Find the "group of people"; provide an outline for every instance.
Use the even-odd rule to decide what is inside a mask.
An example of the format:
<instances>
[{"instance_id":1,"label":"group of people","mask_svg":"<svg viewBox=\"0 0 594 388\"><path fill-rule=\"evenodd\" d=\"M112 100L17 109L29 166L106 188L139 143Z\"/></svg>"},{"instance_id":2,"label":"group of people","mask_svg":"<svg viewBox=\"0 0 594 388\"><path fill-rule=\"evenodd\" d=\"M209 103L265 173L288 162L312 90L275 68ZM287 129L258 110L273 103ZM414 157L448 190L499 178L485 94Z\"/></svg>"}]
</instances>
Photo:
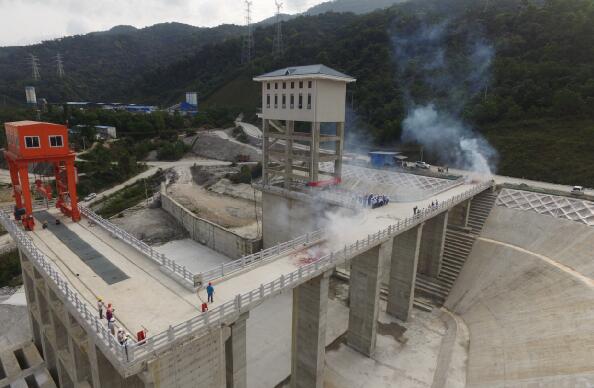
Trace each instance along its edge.
<instances>
[{"instance_id":1,"label":"group of people","mask_svg":"<svg viewBox=\"0 0 594 388\"><path fill-rule=\"evenodd\" d=\"M114 314L115 310L111 303L108 303L106 307L101 297L98 298L97 306L99 314L99 319L106 319L108 328L111 334L116 337L119 344L123 346L127 346L131 338L130 334L125 332L123 328L121 327L117 329L117 335L116 332L116 327Z\"/></svg>"},{"instance_id":2,"label":"group of people","mask_svg":"<svg viewBox=\"0 0 594 388\"><path fill-rule=\"evenodd\" d=\"M427 210L437 209L439 207L439 203L438 200L433 200L430 205L427 206ZM422 210L417 207L419 206L414 206L413 209L413 216L415 216L420 215Z\"/></svg>"},{"instance_id":3,"label":"group of people","mask_svg":"<svg viewBox=\"0 0 594 388\"><path fill-rule=\"evenodd\" d=\"M368 207L373 209L388 205L390 200L388 196L382 195L369 194L358 198L359 203L364 207Z\"/></svg>"}]
</instances>

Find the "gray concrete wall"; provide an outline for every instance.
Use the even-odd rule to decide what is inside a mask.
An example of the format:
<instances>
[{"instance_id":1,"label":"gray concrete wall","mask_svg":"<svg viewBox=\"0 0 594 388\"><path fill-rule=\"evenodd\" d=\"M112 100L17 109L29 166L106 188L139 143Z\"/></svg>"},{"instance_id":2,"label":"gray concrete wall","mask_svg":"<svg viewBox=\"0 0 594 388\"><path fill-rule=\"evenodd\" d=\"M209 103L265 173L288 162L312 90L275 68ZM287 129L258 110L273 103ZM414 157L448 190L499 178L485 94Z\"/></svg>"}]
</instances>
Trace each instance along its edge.
<instances>
[{"instance_id":1,"label":"gray concrete wall","mask_svg":"<svg viewBox=\"0 0 594 388\"><path fill-rule=\"evenodd\" d=\"M443 256L446 232L448 221L448 212L446 211L428 220L424 223L420 245L418 263L418 272L434 278L438 276L440 272Z\"/></svg>"},{"instance_id":2,"label":"gray concrete wall","mask_svg":"<svg viewBox=\"0 0 594 388\"><path fill-rule=\"evenodd\" d=\"M326 332L328 303L329 281L331 272L327 272L301 285L293 290L292 339L292 357L291 388L322 388L324 377Z\"/></svg>"},{"instance_id":3,"label":"gray concrete wall","mask_svg":"<svg viewBox=\"0 0 594 388\"><path fill-rule=\"evenodd\" d=\"M262 241L249 239L243 237L207 220L198 217L165 193L161 192L161 200L162 208L174 217L188 232L192 239L205 245L212 249L229 257L235 259L257 252L261 249Z\"/></svg>"},{"instance_id":4,"label":"gray concrete wall","mask_svg":"<svg viewBox=\"0 0 594 388\"><path fill-rule=\"evenodd\" d=\"M275 193L263 192L262 197L263 219L263 244L264 248L268 248L277 244L292 240L303 235L323 228L325 212L351 211L347 209L321 202L314 203L284 196Z\"/></svg>"},{"instance_id":5,"label":"gray concrete wall","mask_svg":"<svg viewBox=\"0 0 594 388\"><path fill-rule=\"evenodd\" d=\"M477 241L444 306L462 317L470 331L470 340L467 382L469 387L590 387L594 385L594 292L592 277L594 273L594 228L577 223L528 212L495 207L489 218L482 235Z\"/></svg>"}]
</instances>

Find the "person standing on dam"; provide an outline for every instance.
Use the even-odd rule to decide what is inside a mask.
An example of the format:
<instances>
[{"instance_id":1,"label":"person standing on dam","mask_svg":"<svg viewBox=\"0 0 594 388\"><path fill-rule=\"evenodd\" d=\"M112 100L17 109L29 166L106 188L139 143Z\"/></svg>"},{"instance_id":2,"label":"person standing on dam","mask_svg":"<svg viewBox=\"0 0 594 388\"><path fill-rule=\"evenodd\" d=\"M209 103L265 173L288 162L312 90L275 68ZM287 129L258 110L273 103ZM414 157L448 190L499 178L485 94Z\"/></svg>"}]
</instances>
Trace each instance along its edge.
<instances>
[{"instance_id":1,"label":"person standing on dam","mask_svg":"<svg viewBox=\"0 0 594 388\"><path fill-rule=\"evenodd\" d=\"M206 289L208 298L207 297L207 302L212 303L214 303L213 294L214 296L214 287L211 285L213 284L209 282L209 283Z\"/></svg>"}]
</instances>

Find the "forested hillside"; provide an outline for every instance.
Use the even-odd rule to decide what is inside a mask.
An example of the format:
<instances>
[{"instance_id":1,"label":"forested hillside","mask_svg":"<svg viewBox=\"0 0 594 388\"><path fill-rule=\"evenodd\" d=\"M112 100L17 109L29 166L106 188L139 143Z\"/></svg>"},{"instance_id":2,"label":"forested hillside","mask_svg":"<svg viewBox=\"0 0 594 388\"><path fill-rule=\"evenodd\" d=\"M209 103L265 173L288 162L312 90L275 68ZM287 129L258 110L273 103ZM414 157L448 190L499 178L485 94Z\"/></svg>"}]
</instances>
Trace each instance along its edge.
<instances>
[{"instance_id":1,"label":"forested hillside","mask_svg":"<svg viewBox=\"0 0 594 388\"><path fill-rule=\"evenodd\" d=\"M25 47L8 47L0 48L0 103L5 97L9 103L24 100L24 85L35 85L38 90L38 96L47 98L49 101L80 100L103 101L129 101L131 93L130 87L145 73L178 61L189 55L193 54L205 44L221 42L230 37L241 35L242 27L225 25L214 28L200 28L178 23L165 23L142 29L126 26L118 26L108 31L63 38ZM39 58L41 80L36 82L32 78L31 68L28 64L28 58L31 53ZM62 80L57 77L56 64L56 56L59 52L63 56L66 75Z\"/></svg>"},{"instance_id":2,"label":"forested hillside","mask_svg":"<svg viewBox=\"0 0 594 388\"><path fill-rule=\"evenodd\" d=\"M147 52L130 48L140 44L127 34L106 38L100 34L95 39L111 47L121 43L119 66L97 65L94 74L68 79L68 93L95 100L117 98L163 105L177 101L186 90L198 90L202 106L239 108L249 113L259 108L259 91L251 77L284 66L322 63L356 77L359 81L349 89L349 101L352 105L351 129L371 136L378 144L387 145L400 139L405 119L414 106L432 104L438 109L445 109L466 125L483 133L500 153L499 173L594 186L594 170L584 167L594 165L594 154L591 150L594 139L594 2L589 0L415 0L368 14L334 13L298 17L283 23L285 54L280 61L271 57L274 26L262 26L255 30L255 60L248 66L240 64L241 38L234 26L194 33L197 43L190 43L179 35L175 44L160 42L156 33ZM1 71L4 49L0 49L0 95L9 86L20 99L22 84L16 85ZM177 54L165 59L158 52L177 46ZM66 38L72 44L82 38ZM25 67L12 71L26 72Z\"/></svg>"}]
</instances>

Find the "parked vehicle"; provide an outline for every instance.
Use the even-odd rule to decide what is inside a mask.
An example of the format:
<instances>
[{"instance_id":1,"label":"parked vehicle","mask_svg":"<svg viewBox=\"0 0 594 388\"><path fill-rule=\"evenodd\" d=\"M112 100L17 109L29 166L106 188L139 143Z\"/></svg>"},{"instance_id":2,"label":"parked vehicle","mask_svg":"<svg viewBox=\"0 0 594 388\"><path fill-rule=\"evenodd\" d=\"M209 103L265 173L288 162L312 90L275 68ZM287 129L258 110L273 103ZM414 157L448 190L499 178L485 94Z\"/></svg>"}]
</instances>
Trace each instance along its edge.
<instances>
[{"instance_id":1,"label":"parked vehicle","mask_svg":"<svg viewBox=\"0 0 594 388\"><path fill-rule=\"evenodd\" d=\"M572 194L583 194L585 192L585 188L582 186L573 186L572 190L571 191Z\"/></svg>"},{"instance_id":2,"label":"parked vehicle","mask_svg":"<svg viewBox=\"0 0 594 388\"><path fill-rule=\"evenodd\" d=\"M423 169L430 169L430 165L428 163L420 161L418 161L415 163L416 167Z\"/></svg>"},{"instance_id":3,"label":"parked vehicle","mask_svg":"<svg viewBox=\"0 0 594 388\"><path fill-rule=\"evenodd\" d=\"M88 195L87 195L84 199L85 202L90 201L97 197L97 194L96 193L92 193Z\"/></svg>"}]
</instances>

